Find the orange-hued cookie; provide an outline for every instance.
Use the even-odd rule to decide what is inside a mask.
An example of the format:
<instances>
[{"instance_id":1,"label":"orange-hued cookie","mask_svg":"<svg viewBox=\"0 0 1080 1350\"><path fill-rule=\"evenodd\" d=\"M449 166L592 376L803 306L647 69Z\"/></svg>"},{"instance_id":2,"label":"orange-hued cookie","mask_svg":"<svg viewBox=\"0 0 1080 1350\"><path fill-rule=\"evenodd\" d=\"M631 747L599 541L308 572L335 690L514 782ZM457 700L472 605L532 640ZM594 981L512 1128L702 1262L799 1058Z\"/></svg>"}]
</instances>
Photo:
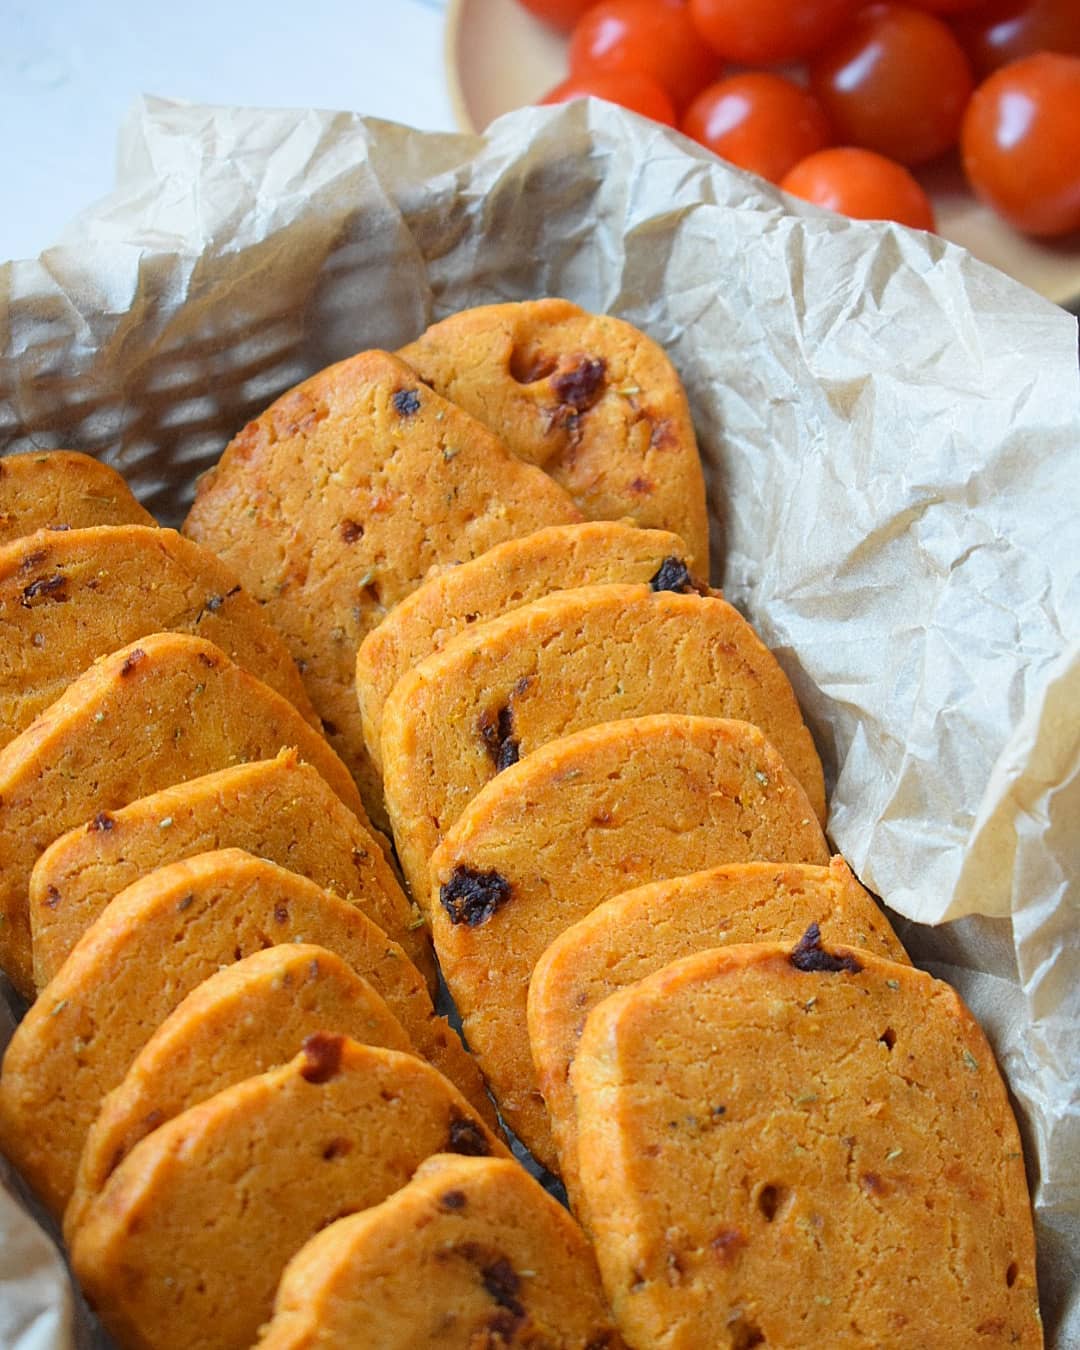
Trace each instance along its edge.
<instances>
[{"instance_id":1,"label":"orange-hued cookie","mask_svg":"<svg viewBox=\"0 0 1080 1350\"><path fill-rule=\"evenodd\" d=\"M49 844L85 820L101 831L112 827L108 812L164 787L243 761L263 759L291 746L319 772L351 812L366 820L359 794L342 761L287 700L234 663L212 643L180 633L155 633L98 660L24 731L0 751L0 966L23 996L34 993L28 906L30 872Z\"/></svg>"},{"instance_id":2,"label":"orange-hued cookie","mask_svg":"<svg viewBox=\"0 0 1080 1350\"><path fill-rule=\"evenodd\" d=\"M363 641L357 654L356 681L366 744L375 766L381 771L380 736L384 704L396 683L408 670L436 652L463 631L555 591L606 583L651 583L655 589L688 590L701 588L686 568L687 547L677 535L664 531L640 529L627 523L605 521L552 527L497 545L469 563L439 569L416 590L397 605Z\"/></svg>"},{"instance_id":3,"label":"orange-hued cookie","mask_svg":"<svg viewBox=\"0 0 1080 1350\"><path fill-rule=\"evenodd\" d=\"M533 1346L559 1350L615 1350L623 1345L604 1299L592 1251L577 1224L516 1161L439 1154L422 1164L411 1183L379 1205L336 1222L308 1242L286 1266L275 1300L273 1318L258 1342L259 1350L349 1350L362 1344L368 1350L400 1350L404 1347L474 1350L478 1347Z\"/></svg>"},{"instance_id":4,"label":"orange-hued cookie","mask_svg":"<svg viewBox=\"0 0 1080 1350\"><path fill-rule=\"evenodd\" d=\"M231 1350L251 1344L271 1314L276 1285L288 1261L309 1239L339 1217L376 1205L407 1183L424 1158L440 1152L509 1156L463 1097L427 1063L391 1050L361 1046L342 1036L315 1035L290 1064L235 1085L187 1111L141 1141L116 1170L74 1237L72 1267L106 1326L124 1350Z\"/></svg>"},{"instance_id":5,"label":"orange-hued cookie","mask_svg":"<svg viewBox=\"0 0 1080 1350\"><path fill-rule=\"evenodd\" d=\"M361 1043L415 1054L413 1044L381 995L339 956L323 947L291 942L259 951L205 979L170 1013L133 1060L121 1084L106 1096L83 1147L72 1195L64 1215L64 1233L69 1243L92 1201L133 1147L154 1129L233 1084L282 1064L297 1055L307 1037L319 1032L342 1033Z\"/></svg>"},{"instance_id":6,"label":"orange-hued cookie","mask_svg":"<svg viewBox=\"0 0 1080 1350\"><path fill-rule=\"evenodd\" d=\"M81 1147L105 1096L122 1081L136 1054L188 993L217 970L272 944L310 942L336 952L382 995L418 1049L482 1109L491 1110L477 1070L452 1028L435 1014L424 982L403 951L357 908L276 865L232 848L183 860L145 876L115 898L88 931L12 1036L0 1075L0 1145L52 1211L60 1213L70 1197Z\"/></svg>"},{"instance_id":7,"label":"orange-hued cookie","mask_svg":"<svg viewBox=\"0 0 1080 1350\"><path fill-rule=\"evenodd\" d=\"M909 965L908 956L872 897L858 884L843 859L835 856L827 868L808 864L737 863L645 885L611 898L559 935L536 963L528 990L528 1028L533 1059L558 1152L561 1174L573 1199L577 1199L576 1126L568 1072L589 1011L605 998L681 957L716 947L757 942L794 942L816 921L826 942L842 942Z\"/></svg>"},{"instance_id":8,"label":"orange-hued cookie","mask_svg":"<svg viewBox=\"0 0 1080 1350\"><path fill-rule=\"evenodd\" d=\"M589 314L564 299L545 299L470 309L435 324L400 354L429 384L492 428L523 461L541 466L568 491L589 519L633 518L638 524L676 531L687 541L694 565L704 572L708 569L708 527L704 481L689 407L680 379L663 350L638 329L616 318Z\"/></svg>"},{"instance_id":9,"label":"orange-hued cookie","mask_svg":"<svg viewBox=\"0 0 1080 1350\"><path fill-rule=\"evenodd\" d=\"M747 622L721 597L654 591L648 585L607 585L551 594L464 633L402 677L386 702L382 747L385 798L403 870L415 897L424 894L430 857L444 833L485 783L547 742L596 724L668 712L747 721L761 728L803 786L819 819L826 815L822 767L786 675Z\"/></svg>"},{"instance_id":10,"label":"orange-hued cookie","mask_svg":"<svg viewBox=\"0 0 1080 1350\"><path fill-rule=\"evenodd\" d=\"M100 461L79 452L60 450L14 454L0 458L0 545L45 528L57 530L128 524L154 526L154 519L136 500L119 473Z\"/></svg>"},{"instance_id":11,"label":"orange-hued cookie","mask_svg":"<svg viewBox=\"0 0 1080 1350\"><path fill-rule=\"evenodd\" d=\"M577 1101L581 1182L604 1282L625 1338L633 1345L668 1350L824 1346L832 1348L1041 1346L1032 1225L1020 1139L992 1053L972 1015L949 986L920 971L848 947L825 947L814 927L793 948L773 944L731 947L689 956L601 1003L590 1015L571 1072Z\"/></svg>"},{"instance_id":12,"label":"orange-hued cookie","mask_svg":"<svg viewBox=\"0 0 1080 1350\"><path fill-rule=\"evenodd\" d=\"M213 644L185 634L153 634L96 662L24 731L0 751L0 835L4 840L4 864L0 871L0 965L22 995L31 996L34 990L28 906L29 875L44 849L62 834L88 820L100 831L111 828L110 811L166 786L240 762L265 759L290 746L312 765L351 811L367 823L354 781L326 742L283 697L233 663Z\"/></svg>"},{"instance_id":13,"label":"orange-hued cookie","mask_svg":"<svg viewBox=\"0 0 1080 1350\"><path fill-rule=\"evenodd\" d=\"M638 884L731 861L829 862L829 851L804 790L759 730L740 721L661 715L598 726L546 745L490 782L463 812L432 859L430 908L437 953L464 1024L465 1035L506 1120L545 1165L556 1169L557 1159L530 1052L527 1028L527 986L537 960L557 936L604 900Z\"/></svg>"},{"instance_id":14,"label":"orange-hued cookie","mask_svg":"<svg viewBox=\"0 0 1080 1350\"><path fill-rule=\"evenodd\" d=\"M42 531L0 549L0 746L20 732L98 657L113 652L148 634L165 631L190 633L215 643L233 660L287 698L317 729L319 724L284 641L269 626L260 608L218 558L171 530L128 524L66 531Z\"/></svg>"},{"instance_id":15,"label":"orange-hued cookie","mask_svg":"<svg viewBox=\"0 0 1080 1350\"><path fill-rule=\"evenodd\" d=\"M366 755L355 691L355 663L358 644L391 607L415 588L432 565L467 560L505 539L548 525L581 519L570 498L539 470L520 463L478 422L421 384L413 371L388 353L366 352L324 370L281 397L232 441L217 466L200 480L184 532L219 554L258 600L291 649L331 741L357 777L370 807L382 802L378 779Z\"/></svg>"},{"instance_id":16,"label":"orange-hued cookie","mask_svg":"<svg viewBox=\"0 0 1080 1350\"><path fill-rule=\"evenodd\" d=\"M30 876L29 897L35 983L39 991L54 976L81 935L117 893L143 875L171 861L226 847L237 847L277 863L358 905L404 949L435 989L435 971L430 939L415 908L408 902L378 841L328 787L324 779L290 749L273 759L244 763L168 787L111 813L112 826L104 831L90 821L61 836L43 853Z\"/></svg>"}]
</instances>

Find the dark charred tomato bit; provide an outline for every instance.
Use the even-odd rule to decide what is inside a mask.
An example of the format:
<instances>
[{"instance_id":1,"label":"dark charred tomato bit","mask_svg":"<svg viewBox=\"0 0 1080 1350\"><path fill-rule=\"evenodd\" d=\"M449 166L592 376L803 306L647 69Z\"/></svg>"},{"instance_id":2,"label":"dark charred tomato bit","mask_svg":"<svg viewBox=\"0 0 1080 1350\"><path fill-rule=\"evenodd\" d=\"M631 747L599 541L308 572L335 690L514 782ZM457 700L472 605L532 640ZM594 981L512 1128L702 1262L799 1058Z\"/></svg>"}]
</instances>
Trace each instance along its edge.
<instances>
[{"instance_id":1,"label":"dark charred tomato bit","mask_svg":"<svg viewBox=\"0 0 1080 1350\"><path fill-rule=\"evenodd\" d=\"M364 528L362 524L351 519L344 519L339 528L340 535L343 541L347 544L353 544L363 537L364 533Z\"/></svg>"},{"instance_id":2,"label":"dark charred tomato bit","mask_svg":"<svg viewBox=\"0 0 1080 1350\"><path fill-rule=\"evenodd\" d=\"M570 407L578 414L583 413L594 405L603 391L606 381L606 363L602 358L594 359L580 355L571 367L551 376L551 387L561 405Z\"/></svg>"},{"instance_id":3,"label":"dark charred tomato bit","mask_svg":"<svg viewBox=\"0 0 1080 1350\"><path fill-rule=\"evenodd\" d=\"M330 1161L347 1156L353 1150L353 1143L349 1138L337 1137L327 1143L322 1152L323 1160Z\"/></svg>"},{"instance_id":4,"label":"dark charred tomato bit","mask_svg":"<svg viewBox=\"0 0 1080 1350\"><path fill-rule=\"evenodd\" d=\"M209 669L216 669L219 663L217 658L205 652L198 652L198 661ZM137 654L140 659L146 654L140 651ZM136 655L136 652L131 655Z\"/></svg>"},{"instance_id":5,"label":"dark charred tomato bit","mask_svg":"<svg viewBox=\"0 0 1080 1350\"><path fill-rule=\"evenodd\" d=\"M519 761L520 742L513 738L513 711L509 705L500 709L494 717L489 713L482 714L478 723L478 729L497 771L501 772Z\"/></svg>"},{"instance_id":6,"label":"dark charred tomato bit","mask_svg":"<svg viewBox=\"0 0 1080 1350\"><path fill-rule=\"evenodd\" d=\"M344 1037L323 1032L316 1032L305 1039L302 1046L305 1062L300 1071L302 1076L307 1082L318 1085L323 1084L336 1077L340 1070Z\"/></svg>"},{"instance_id":7,"label":"dark charred tomato bit","mask_svg":"<svg viewBox=\"0 0 1080 1350\"><path fill-rule=\"evenodd\" d=\"M481 1275L484 1288L497 1304L519 1319L525 1317L525 1310L517 1296L520 1290L520 1278L506 1257L501 1257L493 1263L482 1268Z\"/></svg>"},{"instance_id":8,"label":"dark charred tomato bit","mask_svg":"<svg viewBox=\"0 0 1080 1350\"><path fill-rule=\"evenodd\" d=\"M655 491L655 484L650 480L640 476L633 479L629 485L630 490L637 495L649 495Z\"/></svg>"},{"instance_id":9,"label":"dark charred tomato bit","mask_svg":"<svg viewBox=\"0 0 1080 1350\"><path fill-rule=\"evenodd\" d=\"M136 648L130 652L123 662L119 673L121 678L125 678L131 675L136 668L145 658L145 653L143 649Z\"/></svg>"},{"instance_id":10,"label":"dark charred tomato bit","mask_svg":"<svg viewBox=\"0 0 1080 1350\"><path fill-rule=\"evenodd\" d=\"M405 417L412 416L420 410L421 404L418 389L398 390L393 396L393 405L398 414Z\"/></svg>"},{"instance_id":11,"label":"dark charred tomato bit","mask_svg":"<svg viewBox=\"0 0 1080 1350\"><path fill-rule=\"evenodd\" d=\"M207 599L204 606L204 610L211 613L216 613L223 606L225 597L220 595L213 595Z\"/></svg>"},{"instance_id":12,"label":"dark charred tomato bit","mask_svg":"<svg viewBox=\"0 0 1080 1350\"><path fill-rule=\"evenodd\" d=\"M106 812L99 812L93 818L90 824L90 828L95 831L112 831L115 827L115 821L113 817Z\"/></svg>"},{"instance_id":13,"label":"dark charred tomato bit","mask_svg":"<svg viewBox=\"0 0 1080 1350\"><path fill-rule=\"evenodd\" d=\"M460 1190L450 1190L443 1194L439 1199L439 1204L441 1208L451 1211L461 1211L466 1207L467 1201L465 1193Z\"/></svg>"},{"instance_id":14,"label":"dark charred tomato bit","mask_svg":"<svg viewBox=\"0 0 1080 1350\"><path fill-rule=\"evenodd\" d=\"M61 895L58 889L54 885L50 884L47 888L47 893L44 903L45 907L51 910L55 910L59 906L61 899Z\"/></svg>"},{"instance_id":15,"label":"dark charred tomato bit","mask_svg":"<svg viewBox=\"0 0 1080 1350\"><path fill-rule=\"evenodd\" d=\"M47 557L47 551L43 550L39 550L23 556L20 563L20 570L24 571L28 571L39 565Z\"/></svg>"},{"instance_id":16,"label":"dark charred tomato bit","mask_svg":"<svg viewBox=\"0 0 1080 1350\"><path fill-rule=\"evenodd\" d=\"M453 924L465 923L468 927L477 927L484 923L511 897L511 884L495 870L483 872L471 868L458 866L454 870L449 881L440 886L440 899Z\"/></svg>"},{"instance_id":17,"label":"dark charred tomato bit","mask_svg":"<svg viewBox=\"0 0 1080 1350\"><path fill-rule=\"evenodd\" d=\"M652 590L657 593L666 591L678 593L688 593L696 591L696 586L684 561L673 556L669 556L661 564L649 583Z\"/></svg>"},{"instance_id":18,"label":"dark charred tomato bit","mask_svg":"<svg viewBox=\"0 0 1080 1350\"><path fill-rule=\"evenodd\" d=\"M650 436L650 449L663 449L672 448L678 444L678 437L673 422L668 418L654 424Z\"/></svg>"},{"instance_id":19,"label":"dark charred tomato bit","mask_svg":"<svg viewBox=\"0 0 1080 1350\"><path fill-rule=\"evenodd\" d=\"M815 922L810 925L789 956L789 960L793 967L804 973L834 973L844 971L858 974L862 969L861 963L851 955L830 953L821 946L819 925Z\"/></svg>"},{"instance_id":20,"label":"dark charred tomato bit","mask_svg":"<svg viewBox=\"0 0 1080 1350\"><path fill-rule=\"evenodd\" d=\"M464 1156L481 1157L490 1156L490 1147L484 1132L476 1122L465 1117L454 1115L449 1122L447 1152Z\"/></svg>"},{"instance_id":21,"label":"dark charred tomato bit","mask_svg":"<svg viewBox=\"0 0 1080 1350\"><path fill-rule=\"evenodd\" d=\"M184 913L194 903L195 897L194 893L188 893L177 902L176 907L177 913Z\"/></svg>"},{"instance_id":22,"label":"dark charred tomato bit","mask_svg":"<svg viewBox=\"0 0 1080 1350\"><path fill-rule=\"evenodd\" d=\"M279 924L285 924L289 918L289 911L287 905L282 902L275 903L273 914L275 921Z\"/></svg>"},{"instance_id":23,"label":"dark charred tomato bit","mask_svg":"<svg viewBox=\"0 0 1080 1350\"><path fill-rule=\"evenodd\" d=\"M23 589L22 596L22 607L31 608L33 600L42 599L48 599L58 603L65 603L69 598L65 589L66 579L63 575L57 574L48 578L40 578Z\"/></svg>"}]
</instances>

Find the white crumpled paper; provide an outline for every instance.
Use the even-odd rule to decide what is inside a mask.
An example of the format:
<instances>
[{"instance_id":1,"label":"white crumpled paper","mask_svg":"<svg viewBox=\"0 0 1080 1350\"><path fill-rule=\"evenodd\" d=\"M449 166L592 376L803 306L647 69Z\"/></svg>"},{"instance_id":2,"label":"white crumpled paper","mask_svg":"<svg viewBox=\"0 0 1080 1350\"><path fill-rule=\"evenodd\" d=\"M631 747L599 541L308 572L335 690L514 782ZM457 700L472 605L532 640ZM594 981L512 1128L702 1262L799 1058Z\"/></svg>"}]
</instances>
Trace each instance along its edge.
<instances>
[{"instance_id":1,"label":"white crumpled paper","mask_svg":"<svg viewBox=\"0 0 1080 1350\"><path fill-rule=\"evenodd\" d=\"M915 959L956 983L988 1031L1018 1105L1036 1203L1043 1307L1050 1346L1079 1346L1080 1098L1078 1091L1080 827L1080 401L1075 320L936 237L825 216L720 163L677 135L598 103L520 112L500 120L484 138L425 134L340 113L216 109L145 101L121 136L118 189L37 260L0 267L0 451L71 445L114 462L164 522L182 518L196 474L215 460L228 437L283 389L325 364L368 346L398 347L432 320L469 305L556 294L633 321L666 346L687 383L706 463L714 525L714 578L753 620L793 678L833 783L831 836L865 882L911 922L897 924ZM0 1329L18 1350L69 1345L64 1284L43 1276L32 1230L0 1192Z\"/></svg>"}]
</instances>

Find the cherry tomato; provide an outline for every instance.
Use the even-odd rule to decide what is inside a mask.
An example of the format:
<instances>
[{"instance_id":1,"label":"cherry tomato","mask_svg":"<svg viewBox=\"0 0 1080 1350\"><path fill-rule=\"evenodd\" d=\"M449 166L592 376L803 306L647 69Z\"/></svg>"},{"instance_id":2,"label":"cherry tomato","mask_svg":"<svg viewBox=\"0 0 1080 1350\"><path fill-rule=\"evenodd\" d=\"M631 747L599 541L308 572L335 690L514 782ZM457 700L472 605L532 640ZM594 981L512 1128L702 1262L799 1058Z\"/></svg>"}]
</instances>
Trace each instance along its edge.
<instances>
[{"instance_id":1,"label":"cherry tomato","mask_svg":"<svg viewBox=\"0 0 1080 1350\"><path fill-rule=\"evenodd\" d=\"M766 65L799 59L817 50L834 35L857 8L858 0L688 0L694 24L720 57L750 65Z\"/></svg>"},{"instance_id":2,"label":"cherry tomato","mask_svg":"<svg viewBox=\"0 0 1080 1350\"><path fill-rule=\"evenodd\" d=\"M682 121L682 131L728 161L777 183L800 160L830 144L831 134L827 119L813 95L788 79L766 72L748 72L720 81L698 95Z\"/></svg>"},{"instance_id":3,"label":"cherry tomato","mask_svg":"<svg viewBox=\"0 0 1080 1350\"><path fill-rule=\"evenodd\" d=\"M571 39L569 58L572 76L596 70L618 73L633 71L648 74L665 88L678 108L685 107L718 73L719 60L694 27L685 0L605 0L589 9L575 27Z\"/></svg>"},{"instance_id":4,"label":"cherry tomato","mask_svg":"<svg viewBox=\"0 0 1080 1350\"><path fill-rule=\"evenodd\" d=\"M808 157L787 174L779 185L783 190L820 206L860 219L885 219L925 230L935 229L933 210L923 189L903 166L871 151L848 147L838 147L821 151Z\"/></svg>"},{"instance_id":5,"label":"cherry tomato","mask_svg":"<svg viewBox=\"0 0 1080 1350\"><path fill-rule=\"evenodd\" d=\"M1076 0L989 0L976 13L958 18L952 25L978 76L984 76L1009 62L1042 50L1080 56L1080 2Z\"/></svg>"},{"instance_id":6,"label":"cherry tomato","mask_svg":"<svg viewBox=\"0 0 1080 1350\"><path fill-rule=\"evenodd\" d=\"M592 72L586 75L571 77L554 88L541 100L541 104L555 104L586 96L593 96L610 101L658 122L671 126L676 124L675 108L665 90L653 79L647 75L630 72L619 74L604 72Z\"/></svg>"},{"instance_id":7,"label":"cherry tomato","mask_svg":"<svg viewBox=\"0 0 1080 1350\"><path fill-rule=\"evenodd\" d=\"M1080 228L1080 58L1042 52L1004 66L981 85L971 100L963 125L962 150L965 171L974 191L1019 230L1037 236L1057 236Z\"/></svg>"},{"instance_id":8,"label":"cherry tomato","mask_svg":"<svg viewBox=\"0 0 1080 1350\"><path fill-rule=\"evenodd\" d=\"M918 8L936 14L950 16L967 12L976 9L986 1L984 0L908 0L909 3Z\"/></svg>"},{"instance_id":9,"label":"cherry tomato","mask_svg":"<svg viewBox=\"0 0 1080 1350\"><path fill-rule=\"evenodd\" d=\"M581 16L596 0L519 0L522 6L550 25L564 32L569 32Z\"/></svg>"},{"instance_id":10,"label":"cherry tomato","mask_svg":"<svg viewBox=\"0 0 1080 1350\"><path fill-rule=\"evenodd\" d=\"M837 134L837 139L874 150L907 165L918 165L940 154L957 140L964 109L974 86L968 61L955 37L941 20L903 4L876 3L861 10L848 30L811 65L811 84Z\"/></svg>"}]
</instances>

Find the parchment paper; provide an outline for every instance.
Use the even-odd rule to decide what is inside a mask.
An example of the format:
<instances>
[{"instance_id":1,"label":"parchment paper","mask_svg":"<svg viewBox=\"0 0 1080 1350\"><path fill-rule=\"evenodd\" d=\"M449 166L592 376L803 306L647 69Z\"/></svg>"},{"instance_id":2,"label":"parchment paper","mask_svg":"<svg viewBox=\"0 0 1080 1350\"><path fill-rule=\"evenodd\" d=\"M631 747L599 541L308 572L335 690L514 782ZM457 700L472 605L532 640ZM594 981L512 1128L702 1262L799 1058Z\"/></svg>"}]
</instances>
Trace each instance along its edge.
<instances>
[{"instance_id":1,"label":"parchment paper","mask_svg":"<svg viewBox=\"0 0 1080 1350\"><path fill-rule=\"evenodd\" d=\"M116 463L163 522L180 521L197 473L214 461L229 436L282 390L319 367L367 346L398 347L434 319L468 305L556 294L636 322L667 347L689 389L709 478L715 579L751 618L791 674L824 758L832 789L831 837L865 882L891 905L914 958L957 984L989 1033L1019 1109L1036 1203L1043 1310L1050 1346L1080 1346L1077 1253L1080 1230L1080 924L1080 388L1075 320L937 237L827 217L718 162L677 135L598 103L510 114L481 138L424 134L346 114L212 109L145 100L121 135L117 189L37 260L0 267L0 451L69 445ZM19 1350L68 1345L69 1293L43 1270L40 1239L10 1198L0 1194L0 1334Z\"/></svg>"}]
</instances>

